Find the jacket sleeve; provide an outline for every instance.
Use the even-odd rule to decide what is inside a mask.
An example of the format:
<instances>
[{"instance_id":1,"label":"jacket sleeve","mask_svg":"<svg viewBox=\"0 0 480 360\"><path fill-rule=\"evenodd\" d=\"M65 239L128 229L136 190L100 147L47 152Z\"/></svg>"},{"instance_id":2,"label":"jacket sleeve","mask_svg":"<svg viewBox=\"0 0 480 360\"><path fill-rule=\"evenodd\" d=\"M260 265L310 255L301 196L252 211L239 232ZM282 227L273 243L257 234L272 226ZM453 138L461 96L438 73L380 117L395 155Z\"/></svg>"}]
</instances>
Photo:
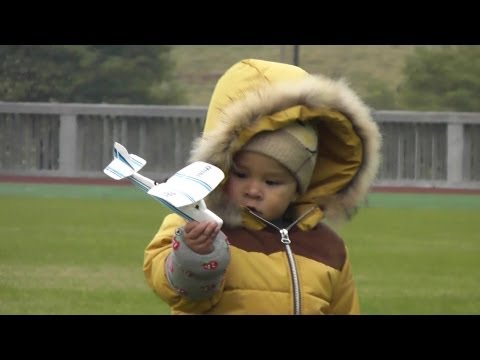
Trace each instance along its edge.
<instances>
[{"instance_id":1,"label":"jacket sleeve","mask_svg":"<svg viewBox=\"0 0 480 360\"><path fill-rule=\"evenodd\" d=\"M360 307L357 290L353 278L350 260L347 249L347 254L345 262L334 287L330 307L329 314L348 315L356 315L360 314Z\"/></svg>"},{"instance_id":2,"label":"jacket sleeve","mask_svg":"<svg viewBox=\"0 0 480 360\"><path fill-rule=\"evenodd\" d=\"M183 239L183 228L185 221L176 214L166 216L157 234L145 250L144 265L143 269L147 282L157 295L171 307L172 313L193 313L198 314L206 312L216 304L222 295L224 274L229 263L230 255L225 235L221 232L214 241L214 249L212 253L204 255L197 254L188 248Z\"/></svg>"}]
</instances>

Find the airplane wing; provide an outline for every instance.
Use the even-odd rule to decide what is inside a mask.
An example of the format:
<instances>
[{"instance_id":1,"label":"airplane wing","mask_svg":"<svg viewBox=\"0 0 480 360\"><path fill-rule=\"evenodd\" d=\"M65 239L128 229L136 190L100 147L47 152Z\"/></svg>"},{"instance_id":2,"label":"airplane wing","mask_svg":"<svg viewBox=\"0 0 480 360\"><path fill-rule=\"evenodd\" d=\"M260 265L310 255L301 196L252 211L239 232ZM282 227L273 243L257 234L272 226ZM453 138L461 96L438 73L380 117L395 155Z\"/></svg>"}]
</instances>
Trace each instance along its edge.
<instances>
[{"instance_id":1,"label":"airplane wing","mask_svg":"<svg viewBox=\"0 0 480 360\"><path fill-rule=\"evenodd\" d=\"M152 187L148 192L151 195L165 200L176 207L180 207L195 203L201 200L205 197L218 186L225 176L222 170L208 163L198 161L187 166L177 172L164 183Z\"/></svg>"},{"instance_id":2,"label":"airplane wing","mask_svg":"<svg viewBox=\"0 0 480 360\"><path fill-rule=\"evenodd\" d=\"M148 192L151 196L164 200L175 207L181 207L192 204L196 202L194 198L187 192L182 191L177 188L172 187L167 183L161 183L151 188Z\"/></svg>"}]
</instances>

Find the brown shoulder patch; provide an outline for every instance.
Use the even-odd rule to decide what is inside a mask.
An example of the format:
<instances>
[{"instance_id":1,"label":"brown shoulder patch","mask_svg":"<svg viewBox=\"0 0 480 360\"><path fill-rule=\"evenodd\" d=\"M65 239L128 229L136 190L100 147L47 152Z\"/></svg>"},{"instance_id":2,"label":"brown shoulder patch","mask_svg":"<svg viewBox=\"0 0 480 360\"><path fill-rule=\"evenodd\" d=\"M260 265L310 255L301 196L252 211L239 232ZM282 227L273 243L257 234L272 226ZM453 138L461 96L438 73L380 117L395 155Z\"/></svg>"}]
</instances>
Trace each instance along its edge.
<instances>
[{"instance_id":1,"label":"brown shoulder patch","mask_svg":"<svg viewBox=\"0 0 480 360\"><path fill-rule=\"evenodd\" d=\"M327 265L340 271L343 267L346 260L346 249L343 239L334 231L325 224L321 223L310 231L306 232L302 231L297 228L291 231L290 237L292 240L292 249L295 254L318 261Z\"/></svg>"},{"instance_id":2,"label":"brown shoulder patch","mask_svg":"<svg viewBox=\"0 0 480 360\"><path fill-rule=\"evenodd\" d=\"M323 263L338 270L342 269L346 259L346 249L343 241L331 228L321 222L320 224L310 231L305 232L295 227L289 231L289 236L291 240L291 247L294 254ZM280 241L281 237L279 232L275 229L270 228L257 231L240 228L231 229L225 228L222 229L231 245L248 252L260 252L268 255L277 252L281 252L285 251L285 245Z\"/></svg>"}]
</instances>

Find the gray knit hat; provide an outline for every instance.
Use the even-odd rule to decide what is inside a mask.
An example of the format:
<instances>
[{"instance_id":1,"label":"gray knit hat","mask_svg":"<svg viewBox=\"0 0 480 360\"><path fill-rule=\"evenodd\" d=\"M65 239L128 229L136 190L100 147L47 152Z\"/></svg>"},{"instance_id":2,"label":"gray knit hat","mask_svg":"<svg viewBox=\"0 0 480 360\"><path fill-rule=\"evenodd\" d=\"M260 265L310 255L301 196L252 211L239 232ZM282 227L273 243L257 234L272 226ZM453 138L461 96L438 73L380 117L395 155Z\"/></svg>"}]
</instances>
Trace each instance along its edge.
<instances>
[{"instance_id":1,"label":"gray knit hat","mask_svg":"<svg viewBox=\"0 0 480 360\"><path fill-rule=\"evenodd\" d=\"M316 161L318 140L316 132L313 127L297 120L296 122L274 131L264 131L257 134L241 149L244 151L250 151L259 153L275 159L290 171L296 179L299 186L299 190L301 194L305 193L309 185Z\"/></svg>"}]
</instances>

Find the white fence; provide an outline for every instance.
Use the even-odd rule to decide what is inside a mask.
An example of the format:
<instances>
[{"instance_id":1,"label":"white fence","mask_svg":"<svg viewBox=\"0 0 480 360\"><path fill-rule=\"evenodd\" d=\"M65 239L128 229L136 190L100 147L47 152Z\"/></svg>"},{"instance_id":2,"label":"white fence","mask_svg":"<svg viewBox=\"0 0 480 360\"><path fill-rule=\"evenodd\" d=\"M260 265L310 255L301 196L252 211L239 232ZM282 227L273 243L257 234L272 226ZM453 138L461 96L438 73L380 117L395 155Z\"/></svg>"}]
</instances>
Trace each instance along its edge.
<instances>
[{"instance_id":1,"label":"white fence","mask_svg":"<svg viewBox=\"0 0 480 360\"><path fill-rule=\"evenodd\" d=\"M206 107L85 104L21 103L0 102L0 175L83 177L105 177L102 171L111 159L113 142L117 141L126 146L128 150L146 159L147 163L142 173L157 180L166 178L185 164L193 139L200 135L206 114ZM373 113L383 135L382 162L377 185L462 188L480 188L480 113L382 111Z\"/></svg>"}]
</instances>

